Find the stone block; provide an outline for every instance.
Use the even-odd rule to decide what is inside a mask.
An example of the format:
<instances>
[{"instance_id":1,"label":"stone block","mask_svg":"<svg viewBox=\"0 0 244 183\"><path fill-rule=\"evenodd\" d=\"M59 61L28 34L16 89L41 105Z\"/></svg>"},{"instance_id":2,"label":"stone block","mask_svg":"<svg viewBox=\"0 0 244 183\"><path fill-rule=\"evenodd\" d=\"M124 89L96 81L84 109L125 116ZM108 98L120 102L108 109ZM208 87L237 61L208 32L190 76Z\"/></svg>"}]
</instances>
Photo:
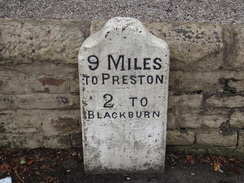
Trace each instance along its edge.
<instances>
[{"instance_id":1,"label":"stone block","mask_svg":"<svg viewBox=\"0 0 244 183\"><path fill-rule=\"evenodd\" d=\"M205 105L209 107L219 107L226 108L243 107L244 105L244 96L240 95L223 95L219 94L221 95L214 95L207 99Z\"/></svg>"},{"instance_id":2,"label":"stone block","mask_svg":"<svg viewBox=\"0 0 244 183\"><path fill-rule=\"evenodd\" d=\"M185 95L173 96L169 96L169 108L199 108L201 106L202 100L202 95L198 94L194 94L196 95Z\"/></svg>"},{"instance_id":3,"label":"stone block","mask_svg":"<svg viewBox=\"0 0 244 183\"><path fill-rule=\"evenodd\" d=\"M89 30L87 22L82 21L48 20L22 20L4 19L0 19L0 41L0 55L1 65L30 63L36 61L42 62L46 61L50 62L67 63L77 63L77 57L80 45L84 40L86 32Z\"/></svg>"},{"instance_id":4,"label":"stone block","mask_svg":"<svg viewBox=\"0 0 244 183\"><path fill-rule=\"evenodd\" d=\"M182 115L177 117L178 122L178 126L181 128L196 128L200 129L205 128L219 128L223 122L224 124L228 119L228 115L223 116L217 115L210 115L192 114L182 114Z\"/></svg>"},{"instance_id":5,"label":"stone block","mask_svg":"<svg viewBox=\"0 0 244 183\"><path fill-rule=\"evenodd\" d=\"M60 135L64 134L66 135L80 132L81 131L80 122L80 111L78 110L73 110L59 111L53 110L55 111L46 111L44 116L42 117L46 120L43 120L42 125L42 130L44 134L48 136L52 135L56 135L60 134Z\"/></svg>"},{"instance_id":6,"label":"stone block","mask_svg":"<svg viewBox=\"0 0 244 183\"><path fill-rule=\"evenodd\" d=\"M37 63L16 65L6 65L0 68L0 76L2 77L7 76L5 77L10 77L14 76L18 73L27 75L28 77L33 76L41 76L63 78L77 78L78 76L78 63L74 64L63 64L61 63L57 64L50 62L48 63Z\"/></svg>"},{"instance_id":7,"label":"stone block","mask_svg":"<svg viewBox=\"0 0 244 183\"><path fill-rule=\"evenodd\" d=\"M236 62L232 63L234 62L230 63L234 65L236 70L242 70L243 72L244 68L244 26L242 25L233 25L233 34L235 42L236 46L235 44L236 52Z\"/></svg>"},{"instance_id":8,"label":"stone block","mask_svg":"<svg viewBox=\"0 0 244 183\"><path fill-rule=\"evenodd\" d=\"M71 148L71 143L70 136L68 135L53 135L49 136L44 136L43 145L43 147L47 148L64 149Z\"/></svg>"},{"instance_id":9,"label":"stone block","mask_svg":"<svg viewBox=\"0 0 244 183\"><path fill-rule=\"evenodd\" d=\"M79 108L79 96L75 95L65 94L28 94L26 95L0 95L0 110L17 109L75 109Z\"/></svg>"},{"instance_id":10,"label":"stone block","mask_svg":"<svg viewBox=\"0 0 244 183\"><path fill-rule=\"evenodd\" d=\"M81 96L80 92L79 83L79 79L78 78L73 80L70 82L70 93L75 94L80 94Z\"/></svg>"},{"instance_id":11,"label":"stone block","mask_svg":"<svg viewBox=\"0 0 244 183\"><path fill-rule=\"evenodd\" d=\"M237 132L233 132L227 135L226 133L225 135L220 131L209 131L205 132L201 131L203 132L198 132L196 135L196 144L204 146L224 146L235 147L237 143Z\"/></svg>"},{"instance_id":12,"label":"stone block","mask_svg":"<svg viewBox=\"0 0 244 183\"><path fill-rule=\"evenodd\" d=\"M1 133L0 131L0 148L3 149L9 149L10 147L10 143L9 134Z\"/></svg>"},{"instance_id":13,"label":"stone block","mask_svg":"<svg viewBox=\"0 0 244 183\"><path fill-rule=\"evenodd\" d=\"M218 70L220 71L198 72L200 71L171 71L170 74L170 83L169 81L170 87L170 91L174 93L189 92L195 93L198 92L222 92L225 90L232 89L232 91L234 91L239 92L244 91L244 82L243 78L244 72L228 71ZM224 83L219 81L223 81L224 79Z\"/></svg>"},{"instance_id":14,"label":"stone block","mask_svg":"<svg viewBox=\"0 0 244 183\"><path fill-rule=\"evenodd\" d=\"M169 129L177 128L196 129L205 129L218 128L229 119L228 114L229 116L229 112L224 110L218 110L204 111L192 108L189 109L185 108L179 108L171 110L170 110L169 114L170 118L169 116L168 127L170 122L171 128Z\"/></svg>"},{"instance_id":15,"label":"stone block","mask_svg":"<svg viewBox=\"0 0 244 183\"><path fill-rule=\"evenodd\" d=\"M30 111L16 110L12 111L8 110L9 111L0 111L0 124L3 128L4 130L1 132L8 133L36 133L41 132L41 125L44 119L42 117L45 115L41 115L44 113L40 111Z\"/></svg>"},{"instance_id":16,"label":"stone block","mask_svg":"<svg viewBox=\"0 0 244 183\"><path fill-rule=\"evenodd\" d=\"M95 20L91 21L90 31L91 35L94 34L103 28L107 21L103 20Z\"/></svg>"},{"instance_id":17,"label":"stone block","mask_svg":"<svg viewBox=\"0 0 244 183\"><path fill-rule=\"evenodd\" d=\"M175 129L177 127L176 120L176 116L173 112L172 110L168 110L167 123L167 129Z\"/></svg>"},{"instance_id":18,"label":"stone block","mask_svg":"<svg viewBox=\"0 0 244 183\"><path fill-rule=\"evenodd\" d=\"M221 86L218 81L219 77L219 75L215 72L205 72L187 71L171 71L170 74L170 86L169 84L170 91L175 93L180 92L199 92L218 91L222 90Z\"/></svg>"},{"instance_id":19,"label":"stone block","mask_svg":"<svg viewBox=\"0 0 244 183\"><path fill-rule=\"evenodd\" d=\"M75 76L78 71L78 67L74 68L69 66L63 65L63 67L58 66L54 66L54 64L47 64L46 66L34 64L30 68L30 65L22 66L22 65L13 67L13 66L0 69L0 94L19 94L42 93L57 93L61 94L64 93L68 93L71 89L71 84L73 81Z\"/></svg>"},{"instance_id":20,"label":"stone block","mask_svg":"<svg viewBox=\"0 0 244 183\"><path fill-rule=\"evenodd\" d=\"M243 147L244 147L244 130L241 130L239 133L239 137L238 146Z\"/></svg>"},{"instance_id":21,"label":"stone block","mask_svg":"<svg viewBox=\"0 0 244 183\"><path fill-rule=\"evenodd\" d=\"M12 111L8 110L9 111L0 111L0 132L9 133L43 133L46 135L69 134L76 133L81 131L79 122L80 118L80 110L61 110L63 111L55 110L16 110Z\"/></svg>"},{"instance_id":22,"label":"stone block","mask_svg":"<svg viewBox=\"0 0 244 183\"><path fill-rule=\"evenodd\" d=\"M244 74L242 71L241 76L242 74L242 78L230 78L228 81L228 86L232 88L235 91L239 93L244 93L244 77L243 79Z\"/></svg>"},{"instance_id":23,"label":"stone block","mask_svg":"<svg viewBox=\"0 0 244 183\"><path fill-rule=\"evenodd\" d=\"M223 31L221 26L217 24L203 23L204 24L198 23L198 24L187 22L183 23L177 22L173 23L161 22L160 23L154 22L145 22L144 24L154 35L163 39L169 44L171 61L171 70L195 70L204 71L217 70L223 67L223 59L224 45L222 37Z\"/></svg>"},{"instance_id":24,"label":"stone block","mask_svg":"<svg viewBox=\"0 0 244 183\"><path fill-rule=\"evenodd\" d=\"M30 77L28 76L23 74L17 73L15 76L11 77L0 77L0 81L2 82L0 85L0 93L3 94L20 94L41 93L57 93L61 94L64 93L68 93L70 89L70 83L72 80L65 78L48 77L44 76L34 77L36 76Z\"/></svg>"},{"instance_id":25,"label":"stone block","mask_svg":"<svg viewBox=\"0 0 244 183\"><path fill-rule=\"evenodd\" d=\"M224 60L225 64L224 68L227 70L231 70L242 71L244 70L244 45L244 29L243 25L228 25L224 26L224 38L226 43L225 54Z\"/></svg>"},{"instance_id":26,"label":"stone block","mask_svg":"<svg viewBox=\"0 0 244 183\"><path fill-rule=\"evenodd\" d=\"M38 133L23 133L25 134L20 134L8 135L10 143L10 147L13 149L31 149L43 147L43 135Z\"/></svg>"},{"instance_id":27,"label":"stone block","mask_svg":"<svg viewBox=\"0 0 244 183\"><path fill-rule=\"evenodd\" d=\"M167 133L167 145L192 145L194 143L195 139L195 133L193 131L185 130L168 130Z\"/></svg>"},{"instance_id":28,"label":"stone block","mask_svg":"<svg viewBox=\"0 0 244 183\"><path fill-rule=\"evenodd\" d=\"M239 111L235 111L231 116L230 119L229 123L230 121L230 126L236 128L244 128L244 112L242 111L243 112Z\"/></svg>"}]
</instances>

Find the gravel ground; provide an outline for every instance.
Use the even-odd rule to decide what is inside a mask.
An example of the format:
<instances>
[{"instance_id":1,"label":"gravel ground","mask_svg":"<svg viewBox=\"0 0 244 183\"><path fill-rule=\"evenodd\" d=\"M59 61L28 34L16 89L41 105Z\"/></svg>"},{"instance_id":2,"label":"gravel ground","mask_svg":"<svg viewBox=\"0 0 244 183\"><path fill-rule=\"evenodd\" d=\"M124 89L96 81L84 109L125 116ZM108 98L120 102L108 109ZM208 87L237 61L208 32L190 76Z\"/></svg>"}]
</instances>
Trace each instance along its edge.
<instances>
[{"instance_id":1,"label":"gravel ground","mask_svg":"<svg viewBox=\"0 0 244 183\"><path fill-rule=\"evenodd\" d=\"M116 16L134 17L140 20L159 21L179 21L202 22L213 22L223 24L244 24L244 0L33 0L0 0L0 18L30 18L61 19L78 19L82 20L103 19L109 19Z\"/></svg>"}]
</instances>

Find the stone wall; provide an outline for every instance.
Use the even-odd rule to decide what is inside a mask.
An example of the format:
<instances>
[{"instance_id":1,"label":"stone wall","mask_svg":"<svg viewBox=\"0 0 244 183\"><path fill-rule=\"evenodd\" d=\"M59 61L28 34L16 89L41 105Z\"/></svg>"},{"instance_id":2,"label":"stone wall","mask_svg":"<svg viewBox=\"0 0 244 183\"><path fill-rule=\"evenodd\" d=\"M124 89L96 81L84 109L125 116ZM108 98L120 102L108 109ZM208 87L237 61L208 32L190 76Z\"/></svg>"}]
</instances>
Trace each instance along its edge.
<instances>
[{"instance_id":1,"label":"stone wall","mask_svg":"<svg viewBox=\"0 0 244 183\"><path fill-rule=\"evenodd\" d=\"M0 19L0 148L58 148L81 147L81 134L79 100L78 62L78 51L82 43L89 35L94 33L104 25L105 21L39 20L26 20ZM234 153L239 154L244 153L244 25L222 25L206 23L158 22L143 22L146 27L155 35L165 40L169 45L171 55L169 97L168 124L167 142L169 150L197 151L223 154Z\"/></svg>"}]
</instances>

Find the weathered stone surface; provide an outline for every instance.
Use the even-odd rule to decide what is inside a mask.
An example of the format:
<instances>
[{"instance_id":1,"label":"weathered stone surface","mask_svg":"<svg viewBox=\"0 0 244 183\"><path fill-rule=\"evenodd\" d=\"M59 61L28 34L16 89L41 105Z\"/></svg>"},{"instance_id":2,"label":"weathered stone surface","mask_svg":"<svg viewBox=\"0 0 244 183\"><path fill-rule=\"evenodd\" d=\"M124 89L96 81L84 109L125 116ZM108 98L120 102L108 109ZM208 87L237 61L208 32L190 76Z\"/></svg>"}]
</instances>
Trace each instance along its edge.
<instances>
[{"instance_id":1,"label":"weathered stone surface","mask_svg":"<svg viewBox=\"0 0 244 183\"><path fill-rule=\"evenodd\" d=\"M149 33L139 21L131 18L123 18L120 17L109 20L103 29L90 37L83 43L79 55L80 82L83 93L81 97L83 112L82 110L84 154L84 162L86 171L92 173L127 172L131 173L136 172L161 172L164 168L164 161L166 134L167 113L169 58L169 51L166 43L162 40Z\"/></svg>"},{"instance_id":2,"label":"weathered stone surface","mask_svg":"<svg viewBox=\"0 0 244 183\"><path fill-rule=\"evenodd\" d=\"M43 140L43 147L48 148L52 148L63 149L70 148L71 146L71 141L69 136L67 135L53 135L49 136L45 136Z\"/></svg>"},{"instance_id":3,"label":"weathered stone surface","mask_svg":"<svg viewBox=\"0 0 244 183\"><path fill-rule=\"evenodd\" d=\"M196 144L206 146L204 145L211 146L221 146L225 147L226 146L235 147L237 143L237 134L238 133L234 132L228 135L223 135L221 131L210 131L206 132L198 132L196 135Z\"/></svg>"},{"instance_id":4,"label":"weathered stone surface","mask_svg":"<svg viewBox=\"0 0 244 183\"><path fill-rule=\"evenodd\" d=\"M242 72L230 71L225 71L221 70L223 71L200 72L196 71L171 71L170 74L170 88L171 92L177 93L178 92L193 92L191 93L198 92L222 92L225 90L231 89L233 91L239 92L244 91L244 82L243 77L244 73ZM223 81L225 82L220 82Z\"/></svg>"},{"instance_id":5,"label":"weathered stone surface","mask_svg":"<svg viewBox=\"0 0 244 183\"><path fill-rule=\"evenodd\" d=\"M229 108L238 107L243 107L244 105L244 96L240 95L214 95L212 96L206 100L206 106L217 107L221 107L225 108L225 107Z\"/></svg>"},{"instance_id":6,"label":"weathered stone surface","mask_svg":"<svg viewBox=\"0 0 244 183\"><path fill-rule=\"evenodd\" d=\"M241 25L233 25L233 32L234 30L233 34L236 46L236 62L231 64L234 64L235 68L235 69L244 71L244 27Z\"/></svg>"},{"instance_id":7,"label":"weathered stone surface","mask_svg":"<svg viewBox=\"0 0 244 183\"><path fill-rule=\"evenodd\" d=\"M178 109L173 109L168 113L169 115L168 127L170 123L170 129L176 128L199 129L203 130L204 129L218 128L229 119L229 114L228 110L218 110L202 111L201 109L187 108L176 108Z\"/></svg>"},{"instance_id":8,"label":"weathered stone surface","mask_svg":"<svg viewBox=\"0 0 244 183\"><path fill-rule=\"evenodd\" d=\"M31 63L33 64L29 64L13 65L5 65L1 67L0 68L0 75L1 77L6 76L10 77L11 76L16 76L14 75L18 73L20 74L24 74L30 77L31 76L41 76L58 77L62 77L73 78L78 77L78 63L74 64L65 64L61 63L57 64L53 63Z\"/></svg>"},{"instance_id":9,"label":"weathered stone surface","mask_svg":"<svg viewBox=\"0 0 244 183\"><path fill-rule=\"evenodd\" d=\"M9 133L43 133L46 135L69 134L81 131L79 123L80 115L80 110L68 110L64 111L54 110L48 111L50 110L16 110L12 111L8 110L9 111L0 111L0 132Z\"/></svg>"},{"instance_id":10,"label":"weathered stone surface","mask_svg":"<svg viewBox=\"0 0 244 183\"><path fill-rule=\"evenodd\" d=\"M67 109L67 108L71 109L75 109L79 108L79 96L67 94L28 94L26 95L0 95L0 110L19 109Z\"/></svg>"},{"instance_id":11,"label":"weathered stone surface","mask_svg":"<svg viewBox=\"0 0 244 183\"><path fill-rule=\"evenodd\" d=\"M28 133L24 134L20 134L8 135L9 139L10 147L14 149L30 149L42 147L43 141L43 135L38 133L34 133L30 134L31 133Z\"/></svg>"},{"instance_id":12,"label":"weathered stone surface","mask_svg":"<svg viewBox=\"0 0 244 183\"><path fill-rule=\"evenodd\" d=\"M168 114L167 125L167 129L173 129L177 128L176 117L176 116L173 112L171 108L169 111L168 109Z\"/></svg>"},{"instance_id":13,"label":"weathered stone surface","mask_svg":"<svg viewBox=\"0 0 244 183\"><path fill-rule=\"evenodd\" d=\"M68 136L70 135L60 135L44 136L43 134L39 133L25 133L23 134L3 134L3 136L8 137L7 139L1 138L0 137L1 146L5 148L18 149L25 149L44 148L59 148L57 149L69 148L72 146L70 137Z\"/></svg>"},{"instance_id":14,"label":"weathered stone surface","mask_svg":"<svg viewBox=\"0 0 244 183\"><path fill-rule=\"evenodd\" d=\"M231 70L242 71L244 70L244 46L244 27L241 25L227 25L229 26L224 26L224 37L226 44L225 53L225 57L224 63L225 61L225 67L223 67L227 70Z\"/></svg>"},{"instance_id":15,"label":"weathered stone surface","mask_svg":"<svg viewBox=\"0 0 244 183\"><path fill-rule=\"evenodd\" d=\"M200 128L198 129L207 128L218 128L220 127L222 123L226 122L228 120L228 116L213 115L209 115L189 114L182 114L182 116L178 116L178 121L177 126L183 128Z\"/></svg>"},{"instance_id":16,"label":"weathered stone surface","mask_svg":"<svg viewBox=\"0 0 244 183\"><path fill-rule=\"evenodd\" d=\"M224 66L222 61L223 57L223 46L222 33L223 31L221 26L216 24L210 24L178 23L168 23L164 22L162 23L145 23L145 26L155 35L165 40L169 45L171 56L171 69L184 70L198 70L202 71L216 70Z\"/></svg>"},{"instance_id":17,"label":"weathered stone surface","mask_svg":"<svg viewBox=\"0 0 244 183\"><path fill-rule=\"evenodd\" d=\"M81 132L80 121L80 111L78 110L70 110L66 111L57 111L49 112L48 110L44 118L45 120L42 124L42 130L44 134L48 136L52 135L65 134L71 134Z\"/></svg>"},{"instance_id":18,"label":"weathered stone surface","mask_svg":"<svg viewBox=\"0 0 244 183\"><path fill-rule=\"evenodd\" d=\"M238 111L237 111L233 113L230 118L230 125L231 127L240 128L244 128L244 112Z\"/></svg>"},{"instance_id":19,"label":"weathered stone surface","mask_svg":"<svg viewBox=\"0 0 244 183\"><path fill-rule=\"evenodd\" d=\"M9 111L0 111L0 123L4 125L4 130L1 132L8 133L36 133L41 132L41 126L44 119L43 118L43 112L39 111L24 111L20 110L16 111L12 111L8 110Z\"/></svg>"},{"instance_id":20,"label":"weathered stone surface","mask_svg":"<svg viewBox=\"0 0 244 183\"><path fill-rule=\"evenodd\" d=\"M0 75L0 93L3 94L21 94L42 93L53 93L58 94L56 93L62 94L69 93L67 92L71 91L70 83L74 80L70 78L62 78L46 76L33 76L31 77L27 75L19 73L15 73L17 74L14 76L7 76L1 77Z\"/></svg>"},{"instance_id":21,"label":"weathered stone surface","mask_svg":"<svg viewBox=\"0 0 244 183\"><path fill-rule=\"evenodd\" d=\"M75 94L80 94L79 81L79 79L77 78L75 79L70 82L70 93Z\"/></svg>"},{"instance_id":22,"label":"weathered stone surface","mask_svg":"<svg viewBox=\"0 0 244 183\"><path fill-rule=\"evenodd\" d=\"M193 131L185 130L179 131L181 130L168 130L167 133L167 145L192 145L194 143L195 139L195 133Z\"/></svg>"},{"instance_id":23,"label":"weathered stone surface","mask_svg":"<svg viewBox=\"0 0 244 183\"><path fill-rule=\"evenodd\" d=\"M196 95L185 95L173 96L169 96L169 108L199 108L201 106L202 100L202 95L198 94L194 94Z\"/></svg>"},{"instance_id":24,"label":"weathered stone surface","mask_svg":"<svg viewBox=\"0 0 244 183\"><path fill-rule=\"evenodd\" d=\"M232 88L233 90L234 88L234 91L242 93L244 93L244 77L243 79L244 73L240 73L242 74L242 79L237 78L233 78L229 79L228 86Z\"/></svg>"},{"instance_id":25,"label":"weathered stone surface","mask_svg":"<svg viewBox=\"0 0 244 183\"><path fill-rule=\"evenodd\" d=\"M240 130L239 133L239 137L238 146L243 147L244 147L244 130Z\"/></svg>"},{"instance_id":26,"label":"weathered stone surface","mask_svg":"<svg viewBox=\"0 0 244 183\"><path fill-rule=\"evenodd\" d=\"M103 20L93 20L92 22L91 20L90 33L92 35L94 34L103 28L107 21Z\"/></svg>"},{"instance_id":27,"label":"weathered stone surface","mask_svg":"<svg viewBox=\"0 0 244 183\"><path fill-rule=\"evenodd\" d=\"M10 144L9 137L10 134L5 134L0 132L0 148L6 148L6 149L10 148Z\"/></svg>"},{"instance_id":28,"label":"weathered stone surface","mask_svg":"<svg viewBox=\"0 0 244 183\"><path fill-rule=\"evenodd\" d=\"M0 94L20 94L43 93L52 93L59 94L72 92L74 87L72 84L75 77L78 77L78 67L66 65L44 64L33 64L29 65L12 66L0 68ZM78 88L78 83L77 86Z\"/></svg>"},{"instance_id":29,"label":"weathered stone surface","mask_svg":"<svg viewBox=\"0 0 244 183\"><path fill-rule=\"evenodd\" d=\"M86 31L85 22L70 21L44 20L24 20L0 19L0 63L1 65L30 63L34 61L42 62L45 61L52 62L77 63L77 56L80 46L84 39L84 32ZM83 25L83 32L80 30Z\"/></svg>"}]
</instances>

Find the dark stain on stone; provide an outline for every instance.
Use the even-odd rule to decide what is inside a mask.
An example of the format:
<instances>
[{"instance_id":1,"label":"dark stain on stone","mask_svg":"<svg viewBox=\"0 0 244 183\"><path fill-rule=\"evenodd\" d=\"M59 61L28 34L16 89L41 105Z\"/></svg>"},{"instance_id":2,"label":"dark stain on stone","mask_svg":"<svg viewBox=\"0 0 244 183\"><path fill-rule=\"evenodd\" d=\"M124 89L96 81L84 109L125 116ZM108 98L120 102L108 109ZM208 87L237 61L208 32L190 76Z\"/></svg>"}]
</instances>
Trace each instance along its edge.
<instances>
[{"instance_id":1,"label":"dark stain on stone","mask_svg":"<svg viewBox=\"0 0 244 183\"><path fill-rule=\"evenodd\" d=\"M107 37L110 32L111 31L108 31L105 36L106 39Z\"/></svg>"},{"instance_id":2,"label":"dark stain on stone","mask_svg":"<svg viewBox=\"0 0 244 183\"><path fill-rule=\"evenodd\" d=\"M82 104L85 106L87 106L87 103L84 101L82 101Z\"/></svg>"},{"instance_id":3,"label":"dark stain on stone","mask_svg":"<svg viewBox=\"0 0 244 183\"><path fill-rule=\"evenodd\" d=\"M220 127L221 132L222 130L222 135L225 136L236 134L236 129L232 128L231 127L229 122L227 119L227 121L222 123Z\"/></svg>"},{"instance_id":4,"label":"dark stain on stone","mask_svg":"<svg viewBox=\"0 0 244 183\"><path fill-rule=\"evenodd\" d=\"M187 134L188 133L186 129L187 128L180 128L179 132L183 134Z\"/></svg>"},{"instance_id":5,"label":"dark stain on stone","mask_svg":"<svg viewBox=\"0 0 244 183\"><path fill-rule=\"evenodd\" d=\"M57 99L63 103L66 103L64 104L69 103L69 99L66 97L61 96L57 96Z\"/></svg>"},{"instance_id":6,"label":"dark stain on stone","mask_svg":"<svg viewBox=\"0 0 244 183\"><path fill-rule=\"evenodd\" d=\"M85 108L83 106L83 118L86 119L87 119Z\"/></svg>"},{"instance_id":7,"label":"dark stain on stone","mask_svg":"<svg viewBox=\"0 0 244 183\"><path fill-rule=\"evenodd\" d=\"M202 36L196 35L195 38L198 39L202 39L204 37Z\"/></svg>"},{"instance_id":8,"label":"dark stain on stone","mask_svg":"<svg viewBox=\"0 0 244 183\"><path fill-rule=\"evenodd\" d=\"M74 147L78 147L78 148L82 147L82 134L80 133L75 133L77 134L73 134L70 136L72 145Z\"/></svg>"},{"instance_id":9,"label":"dark stain on stone","mask_svg":"<svg viewBox=\"0 0 244 183\"><path fill-rule=\"evenodd\" d=\"M187 30L180 28L182 29L178 29L174 30L177 32L175 33L182 34L183 34L185 38L190 39L194 37L189 35L189 34L194 35L194 32Z\"/></svg>"},{"instance_id":10,"label":"dark stain on stone","mask_svg":"<svg viewBox=\"0 0 244 183\"><path fill-rule=\"evenodd\" d=\"M4 124L2 122L0 125L0 133L2 133L6 131L5 127L4 129Z\"/></svg>"},{"instance_id":11,"label":"dark stain on stone","mask_svg":"<svg viewBox=\"0 0 244 183\"><path fill-rule=\"evenodd\" d=\"M122 32L127 28L125 27L123 27L122 30Z\"/></svg>"},{"instance_id":12,"label":"dark stain on stone","mask_svg":"<svg viewBox=\"0 0 244 183\"><path fill-rule=\"evenodd\" d=\"M45 77L37 80L44 86L49 85L55 86L60 86L61 85L66 81L62 79L52 78Z\"/></svg>"},{"instance_id":13,"label":"dark stain on stone","mask_svg":"<svg viewBox=\"0 0 244 183\"><path fill-rule=\"evenodd\" d=\"M51 92L50 91L50 89L49 88L45 88L44 92L47 93Z\"/></svg>"},{"instance_id":14,"label":"dark stain on stone","mask_svg":"<svg viewBox=\"0 0 244 183\"><path fill-rule=\"evenodd\" d=\"M219 80L219 84L220 84L222 85L224 90L223 89L223 93L230 94L237 94L237 92L236 88L232 87L229 86L229 81L233 81L234 82L239 81L233 78L228 79L224 78L220 78Z\"/></svg>"}]
</instances>

